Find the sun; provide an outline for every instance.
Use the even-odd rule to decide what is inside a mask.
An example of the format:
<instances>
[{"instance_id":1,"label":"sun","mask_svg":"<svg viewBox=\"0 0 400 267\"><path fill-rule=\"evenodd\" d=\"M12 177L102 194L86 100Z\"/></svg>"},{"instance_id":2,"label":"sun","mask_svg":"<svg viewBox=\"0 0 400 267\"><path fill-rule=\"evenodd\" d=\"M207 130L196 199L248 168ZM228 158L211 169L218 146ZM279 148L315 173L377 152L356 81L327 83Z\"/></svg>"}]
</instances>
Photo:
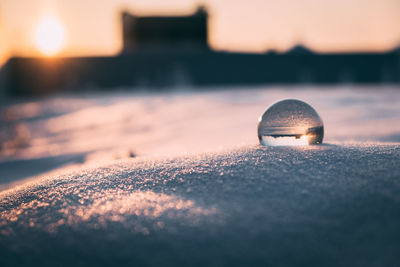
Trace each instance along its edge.
<instances>
[{"instance_id":1,"label":"sun","mask_svg":"<svg viewBox=\"0 0 400 267\"><path fill-rule=\"evenodd\" d=\"M64 32L63 28L61 24L57 18L50 16L48 16L41 19L36 29L35 40L36 38L36 45L40 52L45 55L50 56L54 55L60 51L62 47L64 39Z\"/></svg>"}]
</instances>

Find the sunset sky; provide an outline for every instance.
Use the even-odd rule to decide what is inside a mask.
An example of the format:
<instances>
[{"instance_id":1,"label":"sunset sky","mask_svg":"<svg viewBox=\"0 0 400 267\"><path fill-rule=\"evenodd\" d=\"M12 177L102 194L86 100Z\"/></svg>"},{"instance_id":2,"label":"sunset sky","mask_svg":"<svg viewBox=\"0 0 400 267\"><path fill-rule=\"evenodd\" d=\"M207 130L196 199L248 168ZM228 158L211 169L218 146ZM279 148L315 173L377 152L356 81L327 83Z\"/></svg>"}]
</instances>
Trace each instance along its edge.
<instances>
[{"instance_id":1,"label":"sunset sky","mask_svg":"<svg viewBox=\"0 0 400 267\"><path fill-rule=\"evenodd\" d=\"M3 58L7 55L28 56L36 56L44 54L40 44L47 43L40 31L39 26L47 23L49 17L57 23L54 35L58 36L54 43L55 54L61 56L114 55L121 50L121 26L120 11L127 10L138 15L179 14L188 14L194 11L199 4L205 5L211 14L209 42L214 49L236 51L262 52L270 49L285 50L297 43L302 43L317 51L380 51L390 49L400 44L400 0L394 0L237 0L108 0L0 0L0 53Z\"/></svg>"}]
</instances>

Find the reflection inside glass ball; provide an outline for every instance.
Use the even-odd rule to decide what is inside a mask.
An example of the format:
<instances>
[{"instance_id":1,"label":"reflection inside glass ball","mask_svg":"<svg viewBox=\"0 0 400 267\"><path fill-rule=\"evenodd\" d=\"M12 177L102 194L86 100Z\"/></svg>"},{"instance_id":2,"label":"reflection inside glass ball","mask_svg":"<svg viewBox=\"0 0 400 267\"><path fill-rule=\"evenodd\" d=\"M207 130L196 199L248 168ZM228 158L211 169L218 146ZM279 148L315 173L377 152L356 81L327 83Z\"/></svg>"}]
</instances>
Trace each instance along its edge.
<instances>
[{"instance_id":1,"label":"reflection inside glass ball","mask_svg":"<svg viewBox=\"0 0 400 267\"><path fill-rule=\"evenodd\" d=\"M268 108L259 120L258 129L258 136L260 143L265 146L297 146L322 143L324 132L323 122L315 110L309 105L303 101L292 99L279 101Z\"/></svg>"}]
</instances>

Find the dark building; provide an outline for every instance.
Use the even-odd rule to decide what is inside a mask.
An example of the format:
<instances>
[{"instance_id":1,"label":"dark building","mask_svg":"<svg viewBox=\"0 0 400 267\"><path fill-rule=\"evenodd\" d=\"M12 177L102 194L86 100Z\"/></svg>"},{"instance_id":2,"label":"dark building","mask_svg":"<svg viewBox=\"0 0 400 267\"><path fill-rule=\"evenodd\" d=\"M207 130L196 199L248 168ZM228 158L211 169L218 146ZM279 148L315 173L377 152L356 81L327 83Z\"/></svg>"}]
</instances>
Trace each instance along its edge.
<instances>
[{"instance_id":1,"label":"dark building","mask_svg":"<svg viewBox=\"0 0 400 267\"><path fill-rule=\"evenodd\" d=\"M123 39L123 53L135 52L139 50L161 50L184 49L207 49L208 45L207 38L208 34L207 21L207 11L201 6L193 15L185 16L178 16L158 17L154 16L148 17L143 17L135 16L125 12L122 15Z\"/></svg>"},{"instance_id":2,"label":"dark building","mask_svg":"<svg viewBox=\"0 0 400 267\"><path fill-rule=\"evenodd\" d=\"M382 53L340 53L321 54L299 45L285 53L235 53L214 51L209 48L207 40L208 32L208 15L203 7L190 16L151 17L139 17L123 13L123 50L120 55L112 57L60 58L11 58L0 72L0 90L15 95L35 95L62 91L107 90L114 88L146 88L151 87L160 89L165 87L194 85L198 87L211 85L266 84L339 84L343 83L366 84L400 83L400 53L399 49Z\"/></svg>"}]
</instances>

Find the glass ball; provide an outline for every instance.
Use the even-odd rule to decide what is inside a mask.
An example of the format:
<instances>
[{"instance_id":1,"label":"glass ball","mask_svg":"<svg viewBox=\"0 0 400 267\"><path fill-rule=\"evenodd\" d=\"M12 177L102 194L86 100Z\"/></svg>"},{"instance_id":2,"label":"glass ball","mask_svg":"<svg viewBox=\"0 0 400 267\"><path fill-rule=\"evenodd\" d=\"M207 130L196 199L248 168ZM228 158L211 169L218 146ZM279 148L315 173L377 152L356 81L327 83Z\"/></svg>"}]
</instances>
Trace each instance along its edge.
<instances>
[{"instance_id":1,"label":"glass ball","mask_svg":"<svg viewBox=\"0 0 400 267\"><path fill-rule=\"evenodd\" d=\"M323 122L317 112L309 105L303 101L292 99L280 101L274 104L267 109L259 120L258 127L258 137L261 145L268 146L297 146L314 144L318 144L322 143L324 132Z\"/></svg>"}]
</instances>

